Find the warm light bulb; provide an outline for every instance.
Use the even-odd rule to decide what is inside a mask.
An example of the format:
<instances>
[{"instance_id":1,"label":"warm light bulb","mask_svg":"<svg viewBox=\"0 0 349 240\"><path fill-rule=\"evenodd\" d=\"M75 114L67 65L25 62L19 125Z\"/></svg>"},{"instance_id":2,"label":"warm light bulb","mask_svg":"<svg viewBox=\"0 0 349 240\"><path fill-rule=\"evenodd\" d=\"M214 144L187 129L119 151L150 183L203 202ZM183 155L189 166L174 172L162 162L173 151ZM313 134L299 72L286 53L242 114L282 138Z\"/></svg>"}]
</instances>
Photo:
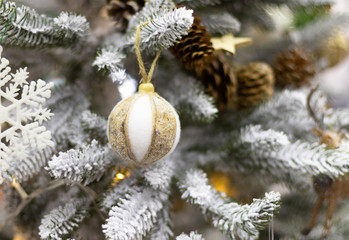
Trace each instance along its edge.
<instances>
[{"instance_id":1,"label":"warm light bulb","mask_svg":"<svg viewBox=\"0 0 349 240\"><path fill-rule=\"evenodd\" d=\"M117 173L116 176L117 179L122 180L125 178L125 175L121 173Z\"/></svg>"},{"instance_id":2,"label":"warm light bulb","mask_svg":"<svg viewBox=\"0 0 349 240\"><path fill-rule=\"evenodd\" d=\"M28 238L24 237L26 236L21 233L15 233L14 238L13 236L13 240L24 240Z\"/></svg>"},{"instance_id":3,"label":"warm light bulb","mask_svg":"<svg viewBox=\"0 0 349 240\"><path fill-rule=\"evenodd\" d=\"M112 181L111 186L115 187L117 182L118 183L125 179L125 178L130 176L130 171L125 167L117 167L116 166L115 171L116 172L113 178L113 183Z\"/></svg>"}]
</instances>

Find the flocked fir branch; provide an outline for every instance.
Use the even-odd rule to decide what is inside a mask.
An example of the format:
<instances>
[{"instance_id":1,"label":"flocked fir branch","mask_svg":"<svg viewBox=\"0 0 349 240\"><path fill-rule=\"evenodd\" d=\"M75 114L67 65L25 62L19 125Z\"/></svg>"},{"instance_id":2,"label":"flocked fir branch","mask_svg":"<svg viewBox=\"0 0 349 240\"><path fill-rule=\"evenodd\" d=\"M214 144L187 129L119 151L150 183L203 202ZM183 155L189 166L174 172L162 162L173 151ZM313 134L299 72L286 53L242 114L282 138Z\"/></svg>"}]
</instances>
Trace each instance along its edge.
<instances>
[{"instance_id":1,"label":"flocked fir branch","mask_svg":"<svg viewBox=\"0 0 349 240\"><path fill-rule=\"evenodd\" d=\"M73 44L79 41L83 40L88 36L89 24L86 19L85 17L72 13L62 12L59 16L53 19L54 23L54 28L58 27L57 28L56 32L57 31L59 35L65 39L65 44Z\"/></svg>"},{"instance_id":2,"label":"flocked fir branch","mask_svg":"<svg viewBox=\"0 0 349 240\"><path fill-rule=\"evenodd\" d=\"M349 131L349 112L347 108L339 108L334 110L332 109L328 109L324 118L324 123L328 126L339 129L344 128L348 131Z\"/></svg>"},{"instance_id":3,"label":"flocked fir branch","mask_svg":"<svg viewBox=\"0 0 349 240\"><path fill-rule=\"evenodd\" d=\"M28 47L63 46L69 46L76 43L81 40L84 40L87 36L89 25L85 17L79 16L73 13L62 12L58 17L54 18L47 17L46 15L38 14L35 10L25 6L17 7L15 3L5 0L1 0L0 7L0 27L5 30L5 26L8 25L7 31L3 43L17 46ZM12 13L14 13L14 15L11 20Z\"/></svg>"},{"instance_id":4,"label":"flocked fir branch","mask_svg":"<svg viewBox=\"0 0 349 240\"><path fill-rule=\"evenodd\" d=\"M163 95L179 112L182 117L185 117L194 121L203 122L212 122L217 116L218 110L214 103L213 98L204 93L203 88L196 80L187 75L183 74L176 74L174 78L167 84L166 88L160 90ZM186 84L183 84L183 78L187 79Z\"/></svg>"},{"instance_id":5,"label":"flocked fir branch","mask_svg":"<svg viewBox=\"0 0 349 240\"><path fill-rule=\"evenodd\" d=\"M336 2L338 0L266 0L263 2L271 4L286 4L290 6L304 6L315 5L319 5L332 4Z\"/></svg>"},{"instance_id":6,"label":"flocked fir branch","mask_svg":"<svg viewBox=\"0 0 349 240\"><path fill-rule=\"evenodd\" d=\"M92 111L86 110L81 113L79 121L81 127L83 131L85 131L90 137L95 139L102 144L102 145L107 144L108 140L107 131L107 120L103 117L91 112Z\"/></svg>"},{"instance_id":7,"label":"flocked fir branch","mask_svg":"<svg viewBox=\"0 0 349 240\"><path fill-rule=\"evenodd\" d=\"M293 1L297 4L300 4L306 6L306 5L315 4L321 5L328 4L333 4L338 0L297 0Z\"/></svg>"},{"instance_id":8,"label":"flocked fir branch","mask_svg":"<svg viewBox=\"0 0 349 240\"><path fill-rule=\"evenodd\" d=\"M168 157L147 167L142 171L144 175L145 180L153 187L155 188L159 188L164 190L169 188L171 183L171 181L176 171L176 162L175 164L176 159L172 155Z\"/></svg>"},{"instance_id":9,"label":"flocked fir branch","mask_svg":"<svg viewBox=\"0 0 349 240\"><path fill-rule=\"evenodd\" d=\"M133 16L130 20L128 27L127 32L135 32L137 27L141 24L151 20L153 17L165 14L167 12L175 8L175 4L170 0L155 0L153 1L147 1L142 9Z\"/></svg>"},{"instance_id":10,"label":"flocked fir branch","mask_svg":"<svg viewBox=\"0 0 349 240\"><path fill-rule=\"evenodd\" d=\"M63 98L52 102L51 108L55 115L51 120L48 128L54 135L59 142L63 142L65 141L71 144L76 145L83 144L84 140L79 138L83 134L83 130L81 127L76 125L80 123L80 117L83 111L87 110L90 104L89 98L86 95L83 90L85 88L81 88L78 86L67 86L58 90L57 94L62 91L66 91L70 93L70 94Z\"/></svg>"},{"instance_id":11,"label":"flocked fir branch","mask_svg":"<svg viewBox=\"0 0 349 240\"><path fill-rule=\"evenodd\" d=\"M97 55L96 59L93 63L93 65L98 67L98 70L107 70L110 74L114 83L115 82L121 83L125 80L126 76L125 70L122 62L126 57L119 48L112 46L108 46L103 48L102 48Z\"/></svg>"},{"instance_id":12,"label":"flocked fir branch","mask_svg":"<svg viewBox=\"0 0 349 240\"><path fill-rule=\"evenodd\" d=\"M291 39L296 43L304 46L310 50L316 48L314 47L319 47L320 42L318 40L319 38L323 38L324 35L328 35L332 33L332 31L338 29L338 28L347 26L349 22L349 15L345 14L339 14L337 15L330 15L326 17L318 19L315 21L308 24L303 28L291 32Z\"/></svg>"},{"instance_id":13,"label":"flocked fir branch","mask_svg":"<svg viewBox=\"0 0 349 240\"><path fill-rule=\"evenodd\" d=\"M185 35L190 28L193 23L194 19L192 15L194 10L188 10L184 7L180 8L174 9L160 16L155 17L148 23L142 28L141 35L142 43L148 48L152 49L156 49L160 47L166 49L172 46Z\"/></svg>"},{"instance_id":14,"label":"flocked fir branch","mask_svg":"<svg viewBox=\"0 0 349 240\"><path fill-rule=\"evenodd\" d=\"M102 211L107 212L115 205L116 205L123 199L128 196L131 196L142 190L141 189L137 183L137 179L135 178L139 175L137 173L133 173L131 177L126 179L108 191L103 194L102 196L99 204Z\"/></svg>"},{"instance_id":15,"label":"flocked fir branch","mask_svg":"<svg viewBox=\"0 0 349 240\"><path fill-rule=\"evenodd\" d=\"M64 113L62 109L58 108L59 106L66 105L65 107L69 106L73 104L73 101L80 101L82 104L83 108L87 108L89 101L86 101L87 98L86 89L81 83L78 83L74 84L67 84L60 86L55 86L52 91L51 97L45 102L45 106L55 109L55 112L59 112L60 114ZM66 120L64 117L62 124ZM79 107L80 111L78 112L81 112L81 110ZM68 113L71 114L71 112Z\"/></svg>"},{"instance_id":16,"label":"flocked fir branch","mask_svg":"<svg viewBox=\"0 0 349 240\"><path fill-rule=\"evenodd\" d=\"M252 112L242 120L242 124L255 124L262 125L266 129L275 129L286 133L290 139L310 139L315 140L311 130L316 125L309 115L306 109L306 98L308 93L306 91L298 90L285 90L280 93L276 94L271 101L265 102L260 105ZM279 115L281 111L283 114Z\"/></svg>"},{"instance_id":17,"label":"flocked fir branch","mask_svg":"<svg viewBox=\"0 0 349 240\"><path fill-rule=\"evenodd\" d=\"M29 156L21 161L14 161L10 162L9 167L5 174L6 178L8 181L12 181L12 177L13 177L19 182L27 181L29 178L39 173L42 169L47 163L48 160L53 156L55 152L55 148L51 147L47 147L39 151L37 150L31 150Z\"/></svg>"},{"instance_id":18,"label":"flocked fir branch","mask_svg":"<svg viewBox=\"0 0 349 240\"><path fill-rule=\"evenodd\" d=\"M233 15L228 12L223 11L219 10L219 11L212 9L207 9L199 11L195 11L195 13L199 16L201 20L203 25L207 28L208 32L213 35L223 35L229 33L236 33L240 31L241 24L240 23Z\"/></svg>"},{"instance_id":19,"label":"flocked fir branch","mask_svg":"<svg viewBox=\"0 0 349 240\"><path fill-rule=\"evenodd\" d=\"M170 214L170 203L168 203L162 208L164 209L160 210L157 216L157 221L153 228L152 229L149 234L150 239L155 240L163 240L172 239L174 234L173 231L173 225L172 220Z\"/></svg>"},{"instance_id":20,"label":"flocked fir branch","mask_svg":"<svg viewBox=\"0 0 349 240\"><path fill-rule=\"evenodd\" d=\"M52 160L48 162L48 166L47 170L49 170L55 178L62 178L71 180L77 182L82 183L86 185L92 182L101 178L106 170L110 165L113 161L113 154L109 148L110 147L104 147L98 144L97 140L93 140L90 145L85 146L80 149L71 149L66 152L60 152L58 156L53 156Z\"/></svg>"},{"instance_id":21,"label":"flocked fir branch","mask_svg":"<svg viewBox=\"0 0 349 240\"><path fill-rule=\"evenodd\" d=\"M44 216L39 227L39 234L42 239L53 239L57 240L64 239L75 229L76 229L81 221L85 218L87 214L87 210L89 201L86 199L77 199L73 198L66 203L62 206L59 206L50 211L50 213Z\"/></svg>"},{"instance_id":22,"label":"flocked fir branch","mask_svg":"<svg viewBox=\"0 0 349 240\"><path fill-rule=\"evenodd\" d=\"M201 234L199 234L195 232L191 232L188 234L183 233L176 237L176 240L204 240L204 239Z\"/></svg>"},{"instance_id":23,"label":"flocked fir branch","mask_svg":"<svg viewBox=\"0 0 349 240\"><path fill-rule=\"evenodd\" d=\"M228 235L233 239L257 239L259 234L259 230L263 229L272 219L274 213L276 213L280 206L280 194L272 192L266 194L264 199L256 199L249 205L240 205L237 203L229 201L229 199L225 198L210 185L209 184L206 174L201 170L197 169L190 169L185 172L179 184L179 187L182 192L182 198L187 199L194 204L199 206L205 216L211 216L213 225Z\"/></svg>"},{"instance_id":24,"label":"flocked fir branch","mask_svg":"<svg viewBox=\"0 0 349 240\"><path fill-rule=\"evenodd\" d=\"M349 158L346 151L328 149L324 146L316 143L312 143L297 141L291 144L285 134L272 130L262 130L260 126L252 126L250 125L242 129L240 135L231 139L230 148L226 157L228 162L241 171L251 171L255 170L268 172L268 175L289 184L298 180L298 176L307 176L309 180L311 176L322 174L335 178L339 175L345 174L348 170L349 166L348 162Z\"/></svg>"},{"instance_id":25,"label":"flocked fir branch","mask_svg":"<svg viewBox=\"0 0 349 240\"><path fill-rule=\"evenodd\" d=\"M125 198L121 199L115 206L113 206L109 212L109 216L103 226L103 231L107 239L114 240L139 239L146 235L147 232L154 226L158 212L164 207L164 202L168 200L168 192L159 191L145 185L143 185L142 189L131 194L126 195Z\"/></svg>"},{"instance_id":26,"label":"flocked fir branch","mask_svg":"<svg viewBox=\"0 0 349 240\"><path fill-rule=\"evenodd\" d=\"M147 2L141 11L130 20L128 31L132 33L132 34L128 36L128 44L133 46L135 41L135 30L140 24L142 27L140 34L140 45L142 49L146 49L154 51L160 47L166 49L173 45L185 35L193 23L194 19L192 15L194 10L189 10L184 7L179 8L175 8L174 4L170 1L160 0Z\"/></svg>"},{"instance_id":27,"label":"flocked fir branch","mask_svg":"<svg viewBox=\"0 0 349 240\"><path fill-rule=\"evenodd\" d=\"M201 7L211 7L217 5L218 5L223 1L219 0L175 0L176 4L183 4L190 7L194 8Z\"/></svg>"}]
</instances>

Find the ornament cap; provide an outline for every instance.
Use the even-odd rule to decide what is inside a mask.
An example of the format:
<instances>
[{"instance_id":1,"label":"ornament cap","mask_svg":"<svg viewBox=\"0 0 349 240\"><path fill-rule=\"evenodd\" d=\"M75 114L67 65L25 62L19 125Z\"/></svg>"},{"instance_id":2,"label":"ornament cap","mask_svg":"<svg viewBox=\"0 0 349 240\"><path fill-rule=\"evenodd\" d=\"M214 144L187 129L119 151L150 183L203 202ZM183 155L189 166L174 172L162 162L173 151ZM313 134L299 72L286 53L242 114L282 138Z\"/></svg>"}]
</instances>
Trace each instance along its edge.
<instances>
[{"instance_id":1,"label":"ornament cap","mask_svg":"<svg viewBox=\"0 0 349 240\"><path fill-rule=\"evenodd\" d=\"M153 93L154 91L154 87L152 83L144 83L140 84L138 89L139 93Z\"/></svg>"}]
</instances>

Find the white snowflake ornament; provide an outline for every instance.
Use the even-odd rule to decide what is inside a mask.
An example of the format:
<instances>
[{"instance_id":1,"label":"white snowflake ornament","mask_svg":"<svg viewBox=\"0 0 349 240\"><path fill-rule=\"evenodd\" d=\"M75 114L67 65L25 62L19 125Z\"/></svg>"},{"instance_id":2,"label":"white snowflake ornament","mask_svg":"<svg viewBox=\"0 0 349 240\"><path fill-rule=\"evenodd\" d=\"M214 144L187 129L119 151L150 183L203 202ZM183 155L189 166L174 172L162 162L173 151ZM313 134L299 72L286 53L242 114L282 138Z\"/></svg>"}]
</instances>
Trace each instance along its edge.
<instances>
[{"instance_id":1,"label":"white snowflake ornament","mask_svg":"<svg viewBox=\"0 0 349 240\"><path fill-rule=\"evenodd\" d=\"M53 83L47 83L42 80L33 81L29 83L26 81L28 74L26 68L17 70L16 73L10 73L9 61L5 58L1 58L2 48L0 45L0 135L0 185L3 181L2 174L8 169L10 161L15 160L20 161L28 156L28 148L42 149L48 146L53 146L51 139L51 133L41 124L53 115L48 108L42 108L42 105L51 94L50 88L53 87Z\"/></svg>"}]
</instances>

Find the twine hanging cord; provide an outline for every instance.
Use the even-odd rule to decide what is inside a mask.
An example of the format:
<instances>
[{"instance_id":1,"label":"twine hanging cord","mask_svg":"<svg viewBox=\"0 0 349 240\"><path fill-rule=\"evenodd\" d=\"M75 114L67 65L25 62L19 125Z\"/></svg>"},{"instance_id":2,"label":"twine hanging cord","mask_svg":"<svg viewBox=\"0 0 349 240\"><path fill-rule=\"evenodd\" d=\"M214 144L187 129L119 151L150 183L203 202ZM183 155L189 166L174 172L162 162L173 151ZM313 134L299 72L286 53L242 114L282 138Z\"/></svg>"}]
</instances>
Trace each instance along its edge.
<instances>
[{"instance_id":1,"label":"twine hanging cord","mask_svg":"<svg viewBox=\"0 0 349 240\"><path fill-rule=\"evenodd\" d=\"M145 83L150 83L157 61L161 53L162 49L160 48L157 53L155 58L152 63L151 67L148 74L146 72L142 58L140 50L140 32L142 28L143 27L149 23L145 23L138 26L136 32L135 43L137 59L142 77L142 82Z\"/></svg>"}]
</instances>

